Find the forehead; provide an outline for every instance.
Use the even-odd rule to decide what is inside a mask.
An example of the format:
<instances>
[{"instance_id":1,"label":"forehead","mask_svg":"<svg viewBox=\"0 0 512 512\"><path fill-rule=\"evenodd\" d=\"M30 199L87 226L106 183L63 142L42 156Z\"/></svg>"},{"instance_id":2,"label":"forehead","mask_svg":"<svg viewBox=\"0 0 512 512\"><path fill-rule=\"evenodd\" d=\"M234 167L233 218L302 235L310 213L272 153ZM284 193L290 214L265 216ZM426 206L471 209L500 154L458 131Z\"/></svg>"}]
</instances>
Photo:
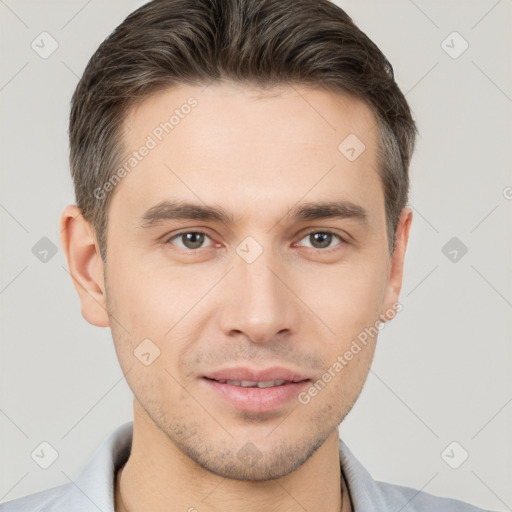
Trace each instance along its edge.
<instances>
[{"instance_id":1,"label":"forehead","mask_svg":"<svg viewBox=\"0 0 512 512\"><path fill-rule=\"evenodd\" d=\"M358 135L370 150L376 141L377 133L375 116L365 102L347 93L337 92L291 84L277 86L264 90L254 86L224 82L216 85L196 86L182 84L155 93L130 110L125 120L125 126L130 128L123 138L129 147L136 146L143 136L151 135L160 142L172 133L174 139L191 134L187 127L193 126L195 137L189 137L188 144L192 143L194 139L207 141L212 139L248 143L250 137L255 137L252 142L257 143L275 139L276 132L280 132L279 144L296 144L300 142L306 142L323 150L327 145L334 146L339 139L350 133ZM245 129L241 132L235 128L243 124Z\"/></svg>"},{"instance_id":2,"label":"forehead","mask_svg":"<svg viewBox=\"0 0 512 512\"><path fill-rule=\"evenodd\" d=\"M289 84L264 91L254 87L226 83L206 86L181 85L156 93L131 110L125 120L126 130L123 137L126 153L123 164L127 171L113 193L123 197L123 206L137 213L168 197L181 197L206 203L221 203L228 208L260 211L263 204L270 211L271 205L293 205L306 195L308 200L326 199L330 200L347 199L379 208L383 206L382 189L376 169L378 132L374 115L364 102L349 95Z\"/></svg>"}]
</instances>

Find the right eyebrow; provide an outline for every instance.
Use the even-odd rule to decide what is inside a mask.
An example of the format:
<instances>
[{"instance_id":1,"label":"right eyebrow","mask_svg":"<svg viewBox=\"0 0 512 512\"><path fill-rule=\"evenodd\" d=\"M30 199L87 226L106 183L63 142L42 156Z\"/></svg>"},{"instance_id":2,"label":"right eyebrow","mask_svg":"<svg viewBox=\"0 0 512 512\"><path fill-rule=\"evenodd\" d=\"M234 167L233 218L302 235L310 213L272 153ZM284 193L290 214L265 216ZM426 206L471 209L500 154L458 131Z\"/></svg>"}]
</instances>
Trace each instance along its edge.
<instances>
[{"instance_id":1,"label":"right eyebrow","mask_svg":"<svg viewBox=\"0 0 512 512\"><path fill-rule=\"evenodd\" d=\"M139 225L143 228L148 228L158 224L165 220L182 219L213 221L217 221L226 224L233 224L233 216L220 206L209 206L186 202L181 202L169 200L164 200L149 209L139 218Z\"/></svg>"}]
</instances>

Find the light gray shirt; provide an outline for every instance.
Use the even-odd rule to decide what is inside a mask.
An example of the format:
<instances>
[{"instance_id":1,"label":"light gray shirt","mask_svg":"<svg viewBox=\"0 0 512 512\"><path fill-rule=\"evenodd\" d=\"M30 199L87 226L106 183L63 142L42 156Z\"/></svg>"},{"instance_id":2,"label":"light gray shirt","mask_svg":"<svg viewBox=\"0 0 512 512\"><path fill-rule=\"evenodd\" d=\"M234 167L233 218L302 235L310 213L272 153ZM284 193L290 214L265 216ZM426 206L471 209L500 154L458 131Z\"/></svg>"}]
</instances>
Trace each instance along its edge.
<instances>
[{"instance_id":1,"label":"light gray shirt","mask_svg":"<svg viewBox=\"0 0 512 512\"><path fill-rule=\"evenodd\" d=\"M0 512L114 512L114 485L116 472L126 461L129 457L133 432L133 422L131 421L120 426L103 441L74 482L68 483L0 504ZM339 449L341 468L350 496L354 512L484 512L483 510L458 500L439 497L411 488L375 481L354 456L344 442L339 440Z\"/></svg>"}]
</instances>

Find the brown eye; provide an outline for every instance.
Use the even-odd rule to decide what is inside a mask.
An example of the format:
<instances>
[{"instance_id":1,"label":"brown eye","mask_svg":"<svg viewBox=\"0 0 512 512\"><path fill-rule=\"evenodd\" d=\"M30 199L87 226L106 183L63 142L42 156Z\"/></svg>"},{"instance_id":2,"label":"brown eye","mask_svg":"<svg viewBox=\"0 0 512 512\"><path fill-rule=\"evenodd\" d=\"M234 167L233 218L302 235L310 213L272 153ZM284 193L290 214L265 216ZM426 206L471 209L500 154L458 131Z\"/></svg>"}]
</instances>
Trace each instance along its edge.
<instances>
[{"instance_id":1,"label":"brown eye","mask_svg":"<svg viewBox=\"0 0 512 512\"><path fill-rule=\"evenodd\" d=\"M185 232L179 233L168 240L168 243L173 243L179 247L186 249L194 250L202 248L205 239L210 238L206 233L198 231L193 231L189 232Z\"/></svg>"},{"instance_id":2,"label":"brown eye","mask_svg":"<svg viewBox=\"0 0 512 512\"><path fill-rule=\"evenodd\" d=\"M340 236L331 232L325 231L314 231L316 232L311 232L304 237L301 241L308 240L309 244L305 246L310 247L316 249L323 249L335 247L331 243L337 239L340 243L343 241Z\"/></svg>"}]
</instances>

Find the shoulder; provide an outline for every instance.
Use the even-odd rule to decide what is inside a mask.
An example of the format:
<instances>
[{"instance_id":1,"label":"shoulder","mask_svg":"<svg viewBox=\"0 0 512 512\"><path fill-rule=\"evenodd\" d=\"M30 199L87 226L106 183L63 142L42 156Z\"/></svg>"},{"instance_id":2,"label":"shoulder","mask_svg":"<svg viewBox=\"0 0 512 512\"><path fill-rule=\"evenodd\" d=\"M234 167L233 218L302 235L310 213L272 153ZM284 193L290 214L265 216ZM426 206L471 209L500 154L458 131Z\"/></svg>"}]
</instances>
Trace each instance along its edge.
<instances>
[{"instance_id":1,"label":"shoulder","mask_svg":"<svg viewBox=\"0 0 512 512\"><path fill-rule=\"evenodd\" d=\"M374 481L381 494L383 500L390 510L403 510L405 512L430 512L434 510L437 512L491 512L459 500L432 495L432 494L412 488L378 481Z\"/></svg>"},{"instance_id":2,"label":"shoulder","mask_svg":"<svg viewBox=\"0 0 512 512\"><path fill-rule=\"evenodd\" d=\"M355 512L400 512L491 512L462 501L438 496L413 488L376 480L371 475L354 455L340 437L339 444L339 449L341 468L346 481L353 506Z\"/></svg>"},{"instance_id":3,"label":"shoulder","mask_svg":"<svg viewBox=\"0 0 512 512\"><path fill-rule=\"evenodd\" d=\"M50 512L58 510L58 507L62 501L63 498L69 494L71 484L64 484L59 486L51 488L0 504L0 512Z\"/></svg>"},{"instance_id":4,"label":"shoulder","mask_svg":"<svg viewBox=\"0 0 512 512\"><path fill-rule=\"evenodd\" d=\"M0 512L114 512L114 481L116 470L126 462L130 453L133 430L133 422L131 421L120 426L107 437L95 451L90 459L74 481L70 482L0 504Z\"/></svg>"}]
</instances>

